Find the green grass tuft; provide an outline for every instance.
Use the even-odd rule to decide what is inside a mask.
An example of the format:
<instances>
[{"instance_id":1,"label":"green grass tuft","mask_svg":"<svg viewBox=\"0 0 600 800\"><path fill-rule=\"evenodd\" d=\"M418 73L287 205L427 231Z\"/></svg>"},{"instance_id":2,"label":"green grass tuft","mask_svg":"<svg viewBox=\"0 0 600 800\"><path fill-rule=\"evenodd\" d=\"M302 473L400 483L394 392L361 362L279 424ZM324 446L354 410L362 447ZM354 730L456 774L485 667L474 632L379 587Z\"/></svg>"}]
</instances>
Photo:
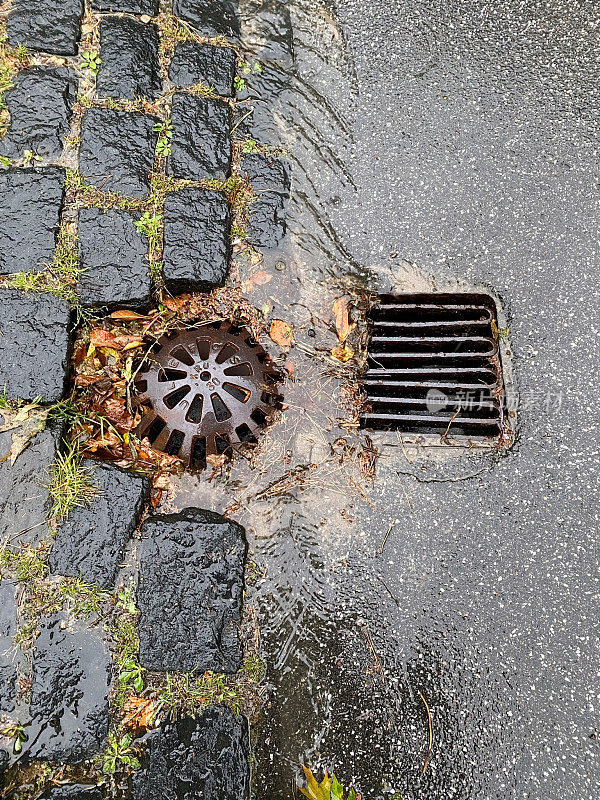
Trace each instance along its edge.
<instances>
[{"instance_id":1,"label":"green grass tuft","mask_svg":"<svg viewBox=\"0 0 600 800\"><path fill-rule=\"evenodd\" d=\"M76 446L70 445L64 454L59 454L50 469L50 482L48 487L52 500L50 518L58 522L63 521L74 508L89 504L98 495L98 489L94 486L89 470L82 466L82 457Z\"/></svg>"}]
</instances>

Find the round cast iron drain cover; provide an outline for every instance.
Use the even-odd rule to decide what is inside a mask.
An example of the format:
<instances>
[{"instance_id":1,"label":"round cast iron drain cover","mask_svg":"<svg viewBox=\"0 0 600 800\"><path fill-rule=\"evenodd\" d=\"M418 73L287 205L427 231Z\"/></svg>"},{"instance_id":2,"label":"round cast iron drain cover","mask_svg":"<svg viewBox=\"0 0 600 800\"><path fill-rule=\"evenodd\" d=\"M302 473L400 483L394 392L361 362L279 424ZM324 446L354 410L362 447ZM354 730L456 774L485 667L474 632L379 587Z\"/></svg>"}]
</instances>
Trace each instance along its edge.
<instances>
[{"instance_id":1,"label":"round cast iron drain cover","mask_svg":"<svg viewBox=\"0 0 600 800\"><path fill-rule=\"evenodd\" d=\"M256 443L258 434L266 425L278 401L277 386L280 377L271 365L265 352L246 329L234 327L228 323L214 323L209 325L165 335L157 343L148 364L136 379L137 403L144 406L142 419L135 433L141 438L147 437L153 447L163 452L180 457L187 466L205 467L207 456L227 453L244 443Z\"/></svg>"}]
</instances>

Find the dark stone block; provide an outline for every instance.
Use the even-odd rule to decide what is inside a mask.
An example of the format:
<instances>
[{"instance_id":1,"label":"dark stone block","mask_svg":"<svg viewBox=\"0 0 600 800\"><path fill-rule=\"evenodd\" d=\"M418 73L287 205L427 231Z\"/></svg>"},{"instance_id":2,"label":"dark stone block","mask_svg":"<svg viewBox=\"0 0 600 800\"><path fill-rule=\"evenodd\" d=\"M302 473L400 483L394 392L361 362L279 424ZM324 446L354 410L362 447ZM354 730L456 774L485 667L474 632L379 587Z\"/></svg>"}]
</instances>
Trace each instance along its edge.
<instances>
[{"instance_id":1,"label":"dark stone block","mask_svg":"<svg viewBox=\"0 0 600 800\"><path fill-rule=\"evenodd\" d=\"M0 580L0 714L9 714L15 710L17 695L17 671L16 656L13 650L13 637L17 630L16 589L14 583L8 580Z\"/></svg>"},{"instance_id":2,"label":"dark stone block","mask_svg":"<svg viewBox=\"0 0 600 800\"><path fill-rule=\"evenodd\" d=\"M102 795L100 790L97 786L80 784L74 784L55 787L44 793L39 800L102 800Z\"/></svg>"},{"instance_id":3,"label":"dark stone block","mask_svg":"<svg viewBox=\"0 0 600 800\"><path fill-rule=\"evenodd\" d=\"M223 195L215 191L191 188L168 195L165 205L163 265L166 287L173 293L208 289L224 282L228 270L230 215L228 203Z\"/></svg>"},{"instance_id":4,"label":"dark stone block","mask_svg":"<svg viewBox=\"0 0 600 800\"><path fill-rule=\"evenodd\" d=\"M142 15L154 16L158 14L159 6L159 0L91 0L91 5L93 9L100 11L110 11L118 13L123 12Z\"/></svg>"},{"instance_id":5,"label":"dark stone block","mask_svg":"<svg viewBox=\"0 0 600 800\"><path fill-rule=\"evenodd\" d=\"M244 529L238 524L212 512L189 508L178 514L151 517L143 523L138 592L140 652L140 663L149 670L235 672L241 666L241 651L238 628L240 624L246 544Z\"/></svg>"},{"instance_id":6,"label":"dark stone block","mask_svg":"<svg viewBox=\"0 0 600 800\"><path fill-rule=\"evenodd\" d=\"M2 310L0 321L0 391L6 388L7 397L14 399L33 399L40 397L50 403L60 400L63 395L68 367L70 314L67 303L63 300L48 294L29 292L25 293L15 289L0 288L0 306Z\"/></svg>"},{"instance_id":7,"label":"dark stone block","mask_svg":"<svg viewBox=\"0 0 600 800\"><path fill-rule=\"evenodd\" d=\"M146 753L142 760L142 769L132 774L132 800L146 800L150 798L184 798L188 800L247 800L250 790L249 743L248 724L244 717L234 715L230 709L219 706L207 709L198 719L186 718L164 725L148 735ZM181 791L181 787L185 787L185 796Z\"/></svg>"},{"instance_id":8,"label":"dark stone block","mask_svg":"<svg viewBox=\"0 0 600 800\"><path fill-rule=\"evenodd\" d=\"M151 300L151 284L147 260L148 244L147 237L136 229L134 222L139 218L139 214L123 210L111 210L106 212L99 209L92 208L79 210L79 260L83 270L78 285L78 292L83 305L103 305L111 308L116 306L142 309L148 306Z\"/></svg>"},{"instance_id":9,"label":"dark stone block","mask_svg":"<svg viewBox=\"0 0 600 800\"><path fill-rule=\"evenodd\" d=\"M200 82L212 88L220 95L228 97L234 95L233 87L236 65L236 52L231 48L187 41L178 44L175 49L174 56L170 67L169 78L172 83L181 87L188 87Z\"/></svg>"},{"instance_id":10,"label":"dark stone block","mask_svg":"<svg viewBox=\"0 0 600 800\"><path fill-rule=\"evenodd\" d=\"M10 45L14 47L20 44L26 45L30 50L47 52L62 55L76 55L81 29L81 20L84 10L84 0L13 0L7 23L7 32Z\"/></svg>"},{"instance_id":11,"label":"dark stone block","mask_svg":"<svg viewBox=\"0 0 600 800\"><path fill-rule=\"evenodd\" d=\"M256 247L268 249L276 247L284 237L286 229L286 218L285 209L290 187L289 167L284 161L261 154L252 154L243 157L241 165L242 173L249 179L258 198L251 204L248 231L248 241Z\"/></svg>"},{"instance_id":12,"label":"dark stone block","mask_svg":"<svg viewBox=\"0 0 600 800\"><path fill-rule=\"evenodd\" d=\"M56 616L41 625L32 660L31 723L28 730L28 753L30 757L62 762L74 762L86 759L102 750L108 734L109 716L109 689L111 681L111 660L109 651L98 629L85 628L80 621L69 627L63 617Z\"/></svg>"},{"instance_id":13,"label":"dark stone block","mask_svg":"<svg viewBox=\"0 0 600 800\"><path fill-rule=\"evenodd\" d=\"M96 464L91 471L92 480L98 491L98 495L89 506L75 508L64 523L59 527L49 560L51 571L56 574L74 577L82 577L86 582L96 584L107 589L113 589L126 544L137 526L143 505L149 493L149 481L144 477L127 472L109 464Z\"/></svg>"},{"instance_id":14,"label":"dark stone block","mask_svg":"<svg viewBox=\"0 0 600 800\"><path fill-rule=\"evenodd\" d=\"M108 109L89 109L83 118L80 155L80 171L90 183L105 191L119 192L132 197L143 198L148 195L150 186L149 175L153 168L155 151L158 133L152 129L160 121L156 118L139 113L120 112Z\"/></svg>"},{"instance_id":15,"label":"dark stone block","mask_svg":"<svg viewBox=\"0 0 600 800\"><path fill-rule=\"evenodd\" d=\"M194 26L199 33L206 37L227 36L231 34L239 37L240 31L240 23L238 13L238 0L174 0L173 8L175 13L178 17Z\"/></svg>"},{"instance_id":16,"label":"dark stone block","mask_svg":"<svg viewBox=\"0 0 600 800\"><path fill-rule=\"evenodd\" d=\"M52 262L64 193L64 170L52 166L42 170L24 169L11 169L0 172L0 257L0 274L4 275L19 272L37 272Z\"/></svg>"},{"instance_id":17,"label":"dark stone block","mask_svg":"<svg viewBox=\"0 0 600 800\"><path fill-rule=\"evenodd\" d=\"M162 80L159 59L159 44L156 26L127 17L102 17L100 25L101 63L97 78L97 92L100 97L135 99L140 97L152 100L162 91Z\"/></svg>"},{"instance_id":18,"label":"dark stone block","mask_svg":"<svg viewBox=\"0 0 600 800\"><path fill-rule=\"evenodd\" d=\"M0 461L0 547L8 542L15 547L22 543L36 542L48 536L50 532L46 521L52 502L47 487L49 480L49 470L59 450L63 433L63 424L53 423L31 439L28 445L18 456L12 466L9 459ZM0 459L4 458L10 449L12 431L0 432ZM0 420L4 421L0 411Z\"/></svg>"},{"instance_id":19,"label":"dark stone block","mask_svg":"<svg viewBox=\"0 0 600 800\"><path fill-rule=\"evenodd\" d=\"M205 178L223 179L229 175L231 159L230 116L230 107L225 101L178 93L174 97L171 119L173 124L173 136L167 171L176 178L198 180Z\"/></svg>"},{"instance_id":20,"label":"dark stone block","mask_svg":"<svg viewBox=\"0 0 600 800\"><path fill-rule=\"evenodd\" d=\"M77 88L77 81L74 75L65 69L57 68L34 67L19 72L15 78L13 88L9 89L5 96L10 116L10 125L5 136L0 142L0 155L13 159L21 158L27 148L43 158L56 159L62 154L65 138L69 131L69 124Z\"/></svg>"}]
</instances>

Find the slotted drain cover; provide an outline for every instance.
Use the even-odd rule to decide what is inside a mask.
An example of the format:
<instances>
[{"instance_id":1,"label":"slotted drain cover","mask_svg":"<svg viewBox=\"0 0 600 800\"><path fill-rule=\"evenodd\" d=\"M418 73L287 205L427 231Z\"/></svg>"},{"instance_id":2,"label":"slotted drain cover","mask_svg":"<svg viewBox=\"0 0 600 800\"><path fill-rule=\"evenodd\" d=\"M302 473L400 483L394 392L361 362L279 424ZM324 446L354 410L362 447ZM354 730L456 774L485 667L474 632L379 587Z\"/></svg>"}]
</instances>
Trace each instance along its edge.
<instances>
[{"instance_id":1,"label":"slotted drain cover","mask_svg":"<svg viewBox=\"0 0 600 800\"><path fill-rule=\"evenodd\" d=\"M187 466L205 467L207 455L217 455L228 452L243 443L255 443L260 432L265 426L277 403L278 374L270 365L267 355L247 330L233 327L228 323L216 323L165 336L159 340L146 368L136 379L137 403L147 406L135 434L142 438L147 437L155 449L180 457Z\"/></svg>"},{"instance_id":2,"label":"slotted drain cover","mask_svg":"<svg viewBox=\"0 0 600 800\"><path fill-rule=\"evenodd\" d=\"M503 419L502 380L497 338L496 308L492 298L483 294L408 294L404 295L381 295L381 302L370 312L371 330L368 365L364 380L368 403L367 410L361 418L361 425L373 429L391 429L414 434L437 434L489 439L501 436Z\"/></svg>"}]
</instances>

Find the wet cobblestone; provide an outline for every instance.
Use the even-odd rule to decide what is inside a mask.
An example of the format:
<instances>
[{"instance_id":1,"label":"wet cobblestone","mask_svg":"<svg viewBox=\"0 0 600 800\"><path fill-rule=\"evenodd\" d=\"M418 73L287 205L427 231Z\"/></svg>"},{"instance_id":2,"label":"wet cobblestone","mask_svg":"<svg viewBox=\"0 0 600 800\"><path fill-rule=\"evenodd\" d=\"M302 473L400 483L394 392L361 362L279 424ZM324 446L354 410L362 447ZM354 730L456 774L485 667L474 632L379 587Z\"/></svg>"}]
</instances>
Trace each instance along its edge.
<instances>
[{"instance_id":1,"label":"wet cobblestone","mask_svg":"<svg viewBox=\"0 0 600 800\"><path fill-rule=\"evenodd\" d=\"M58 529L49 560L51 571L56 574L83 578L86 582L96 584L107 589L113 589L126 544L138 524L143 504L147 500L149 492L149 481L144 477L127 472L109 464L98 463L87 467L92 481L97 491L97 497L88 505L73 509L68 518Z\"/></svg>"},{"instance_id":2,"label":"wet cobblestone","mask_svg":"<svg viewBox=\"0 0 600 800\"><path fill-rule=\"evenodd\" d=\"M135 112L124 112L107 109L90 109L85 114L82 126L80 158L80 171L89 183L105 191L119 192L137 198L143 198L148 195L150 186L149 175L153 168L154 156L158 133L153 130L159 120L154 117Z\"/></svg>"},{"instance_id":3,"label":"wet cobblestone","mask_svg":"<svg viewBox=\"0 0 600 800\"><path fill-rule=\"evenodd\" d=\"M156 26L127 17L102 17L100 25L100 47L101 63L97 78L97 92L100 97L121 98L132 100L141 97L152 100L162 91L162 80L160 70L158 36Z\"/></svg>"},{"instance_id":4,"label":"wet cobblestone","mask_svg":"<svg viewBox=\"0 0 600 800\"><path fill-rule=\"evenodd\" d=\"M37 272L52 262L64 193L64 170L53 167L42 169L10 169L0 173L0 217L2 221L0 228L0 275L22 272Z\"/></svg>"},{"instance_id":5,"label":"wet cobblestone","mask_svg":"<svg viewBox=\"0 0 600 800\"><path fill-rule=\"evenodd\" d=\"M286 230L286 215L285 210L290 188L290 180L289 167L283 160L259 154L252 154L243 157L241 165L242 172L250 181L257 198L252 203L247 235L249 242L260 249L269 249L277 247L284 237Z\"/></svg>"},{"instance_id":6,"label":"wet cobblestone","mask_svg":"<svg viewBox=\"0 0 600 800\"><path fill-rule=\"evenodd\" d=\"M148 247L147 238L137 230L134 223L140 215L124 210L107 211L90 208L79 211L79 257L82 270L77 289L82 303L87 306L105 306L110 309L116 306L139 309L149 307L151 285L147 257Z\"/></svg>"},{"instance_id":7,"label":"wet cobblestone","mask_svg":"<svg viewBox=\"0 0 600 800\"><path fill-rule=\"evenodd\" d=\"M70 313L67 303L63 300L48 294L36 293L25 293L14 289L0 288L0 304L2 311L0 326L0 389L4 388L9 399L29 399L42 398L47 402L56 402L62 398L65 388L70 347Z\"/></svg>"},{"instance_id":8,"label":"wet cobblestone","mask_svg":"<svg viewBox=\"0 0 600 800\"><path fill-rule=\"evenodd\" d=\"M91 6L94 10L103 11L123 12L142 15L154 16L158 13L159 5L159 0L91 0Z\"/></svg>"},{"instance_id":9,"label":"wet cobblestone","mask_svg":"<svg viewBox=\"0 0 600 800\"><path fill-rule=\"evenodd\" d=\"M17 656L13 649L13 637L17 630L16 588L14 583L8 580L0 580L0 714L9 714L15 709L17 695Z\"/></svg>"},{"instance_id":10,"label":"wet cobblestone","mask_svg":"<svg viewBox=\"0 0 600 800\"><path fill-rule=\"evenodd\" d=\"M171 153L168 160L168 173L174 177L183 179L200 180L205 178L222 179L229 176L231 161L230 116L230 106L223 101L179 93L175 93L173 101L172 115L173 133Z\"/></svg>"},{"instance_id":11,"label":"wet cobblestone","mask_svg":"<svg viewBox=\"0 0 600 800\"><path fill-rule=\"evenodd\" d=\"M164 725L149 735L146 754L142 764L142 770L134 774L131 800L146 800L151 797L180 797L179 787L186 786L185 800L245 800L249 794L250 783L248 726L244 718L233 714L230 709L218 706L207 710L197 719L185 718Z\"/></svg>"},{"instance_id":12,"label":"wet cobblestone","mask_svg":"<svg viewBox=\"0 0 600 800\"><path fill-rule=\"evenodd\" d=\"M84 9L83 0L12 0L12 5L7 22L7 32L10 45L14 47L23 44L30 50L46 52L61 55L76 55L81 31L81 20Z\"/></svg>"},{"instance_id":13,"label":"wet cobblestone","mask_svg":"<svg viewBox=\"0 0 600 800\"><path fill-rule=\"evenodd\" d=\"M88 786L81 784L69 785L55 787L41 795L40 800L102 800L102 795L100 789L94 786Z\"/></svg>"},{"instance_id":14,"label":"wet cobblestone","mask_svg":"<svg viewBox=\"0 0 600 800\"><path fill-rule=\"evenodd\" d=\"M14 160L22 158L26 149L43 158L54 160L59 158L62 152L65 138L68 134L71 115L77 89L77 80L73 73L65 69L59 68L34 67L19 72L14 80L14 87L6 92L5 98L10 115L10 124L6 134L0 142L0 154Z\"/></svg>"},{"instance_id":15,"label":"wet cobblestone","mask_svg":"<svg viewBox=\"0 0 600 800\"><path fill-rule=\"evenodd\" d=\"M51 508L52 500L48 489L49 471L60 449L64 426L56 421L34 436L12 464L9 458L5 458L11 447L12 431L0 432L0 507L0 548L9 544L12 548L17 548L24 543L39 541L50 534L47 518Z\"/></svg>"},{"instance_id":16,"label":"wet cobblestone","mask_svg":"<svg viewBox=\"0 0 600 800\"><path fill-rule=\"evenodd\" d=\"M215 191L196 189L186 189L168 196L165 206L163 274L167 287L171 292L197 291L223 284L228 270L230 214L228 203L223 195Z\"/></svg>"},{"instance_id":17,"label":"wet cobblestone","mask_svg":"<svg viewBox=\"0 0 600 800\"><path fill-rule=\"evenodd\" d=\"M226 36L230 35L239 36L240 32L240 23L238 13L238 3L233 0L174 0L174 13L183 20L189 23L202 35L207 37Z\"/></svg>"},{"instance_id":18,"label":"wet cobblestone","mask_svg":"<svg viewBox=\"0 0 600 800\"><path fill-rule=\"evenodd\" d=\"M168 77L172 83L179 87L187 87L201 83L214 89L218 95L229 97L235 92L233 87L236 63L236 55L233 49L226 47L221 47L193 42L183 42L176 46Z\"/></svg>"},{"instance_id":19,"label":"wet cobblestone","mask_svg":"<svg viewBox=\"0 0 600 800\"><path fill-rule=\"evenodd\" d=\"M26 749L28 756L59 762L76 762L90 757L102 749L108 735L109 711L108 695L112 674L110 654L99 630L87 628L82 622L71 623L60 614L41 624L32 659L31 723L28 728L29 738Z\"/></svg>"},{"instance_id":20,"label":"wet cobblestone","mask_svg":"<svg viewBox=\"0 0 600 800\"><path fill-rule=\"evenodd\" d=\"M235 672L241 667L241 652L238 627L240 623L246 544L244 530L237 524L211 512L189 508L178 514L151 517L143 524L138 593L140 650L140 662L146 669L162 671L204 671Z\"/></svg>"}]
</instances>

